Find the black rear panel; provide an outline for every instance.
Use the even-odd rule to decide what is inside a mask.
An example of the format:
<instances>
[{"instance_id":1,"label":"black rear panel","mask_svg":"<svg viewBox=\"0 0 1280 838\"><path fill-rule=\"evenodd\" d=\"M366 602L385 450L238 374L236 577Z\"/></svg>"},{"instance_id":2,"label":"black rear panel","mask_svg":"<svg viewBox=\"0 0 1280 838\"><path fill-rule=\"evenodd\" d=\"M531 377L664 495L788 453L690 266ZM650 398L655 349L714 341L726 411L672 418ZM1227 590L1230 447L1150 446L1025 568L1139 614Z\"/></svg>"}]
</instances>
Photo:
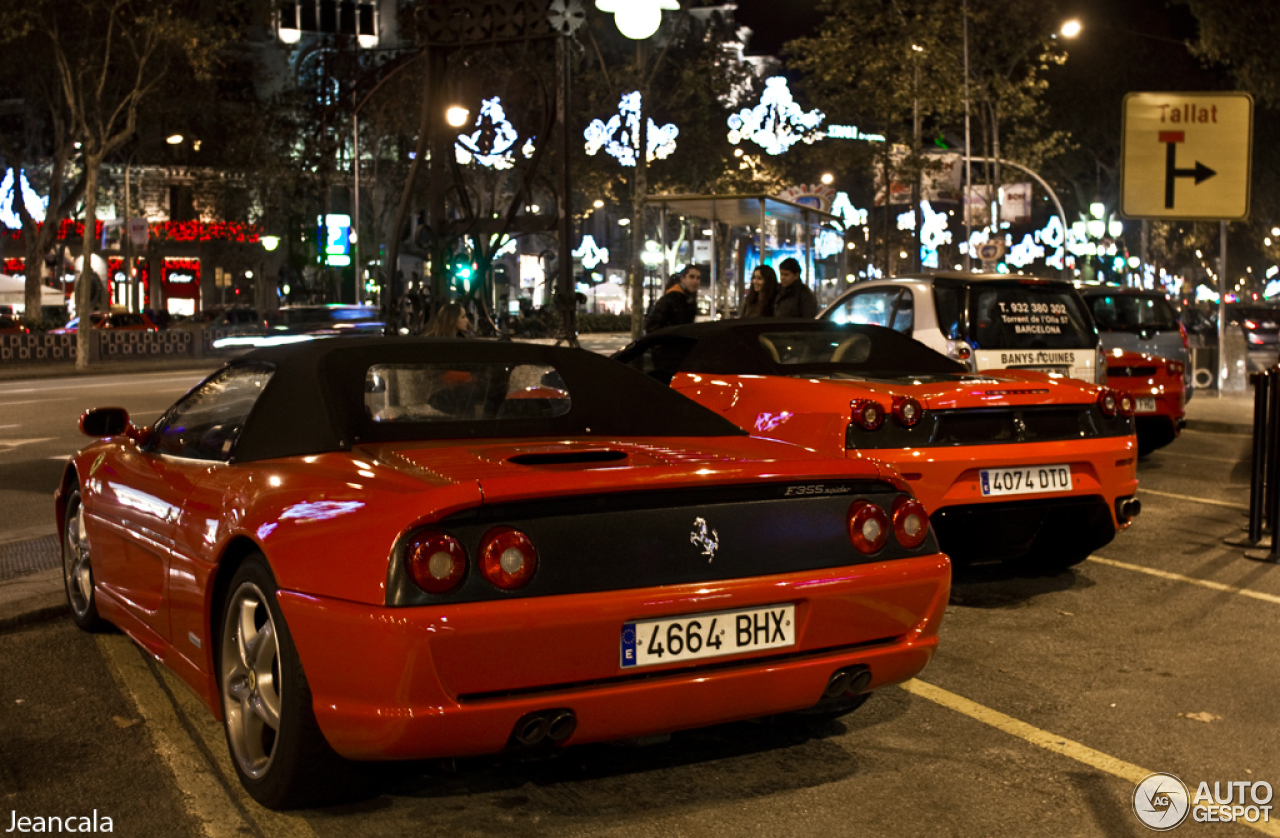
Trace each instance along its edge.
<instances>
[{"instance_id":1,"label":"black rear panel","mask_svg":"<svg viewBox=\"0 0 1280 838\"><path fill-rule=\"evenodd\" d=\"M393 606L454 603L617 590L737 579L882 561L938 552L932 533L921 547L907 552L891 536L881 552L867 557L852 546L847 528L847 511L861 497L888 510L900 493L885 482L853 480L776 483L660 492L631 492L481 506L446 518L431 528L451 534L463 544L469 557L469 572L460 587L447 595L427 595L410 580L403 566L403 545L396 548L389 574L387 604ZM538 569L529 584L517 591L501 591L484 579L476 567L480 544L487 531L498 525L514 527L527 535L538 550Z\"/></svg>"},{"instance_id":2,"label":"black rear panel","mask_svg":"<svg viewBox=\"0 0 1280 838\"><path fill-rule=\"evenodd\" d=\"M1055 441L1129 435L1135 432L1132 419L1104 416L1096 404L1038 407L1012 407L927 411L915 427L906 429L893 418L888 418L878 430L867 431L851 422L846 433L846 449L876 449Z\"/></svg>"},{"instance_id":3,"label":"black rear panel","mask_svg":"<svg viewBox=\"0 0 1280 838\"><path fill-rule=\"evenodd\" d=\"M1128 378L1134 377L1145 378L1156 375L1158 368L1155 366L1108 366L1107 372L1109 377Z\"/></svg>"}]
</instances>

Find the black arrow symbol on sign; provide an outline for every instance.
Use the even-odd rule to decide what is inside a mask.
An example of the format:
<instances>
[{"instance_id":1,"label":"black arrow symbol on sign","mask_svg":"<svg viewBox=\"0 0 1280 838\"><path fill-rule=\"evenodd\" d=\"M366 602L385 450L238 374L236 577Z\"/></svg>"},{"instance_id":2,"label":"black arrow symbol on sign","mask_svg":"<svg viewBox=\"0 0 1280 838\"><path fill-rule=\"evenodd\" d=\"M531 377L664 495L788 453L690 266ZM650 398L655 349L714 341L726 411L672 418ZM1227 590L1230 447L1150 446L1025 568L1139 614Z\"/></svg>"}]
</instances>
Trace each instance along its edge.
<instances>
[{"instance_id":1,"label":"black arrow symbol on sign","mask_svg":"<svg viewBox=\"0 0 1280 838\"><path fill-rule=\"evenodd\" d=\"M1167 145L1166 174L1165 209L1172 209L1174 205L1174 189L1177 178L1194 178L1194 184L1198 185L1207 179L1216 175L1216 171L1196 160L1195 168L1178 168L1176 164L1176 145L1184 140L1184 132L1162 132L1160 138Z\"/></svg>"}]
</instances>

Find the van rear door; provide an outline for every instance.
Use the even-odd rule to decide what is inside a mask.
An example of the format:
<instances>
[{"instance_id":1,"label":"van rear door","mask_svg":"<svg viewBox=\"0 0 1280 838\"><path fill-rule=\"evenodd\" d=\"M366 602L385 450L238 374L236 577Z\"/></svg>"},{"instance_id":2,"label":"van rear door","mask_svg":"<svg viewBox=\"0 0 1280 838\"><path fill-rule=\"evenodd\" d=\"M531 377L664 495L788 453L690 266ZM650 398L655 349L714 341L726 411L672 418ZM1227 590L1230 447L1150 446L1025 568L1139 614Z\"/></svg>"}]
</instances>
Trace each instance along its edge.
<instances>
[{"instance_id":1,"label":"van rear door","mask_svg":"<svg viewBox=\"0 0 1280 838\"><path fill-rule=\"evenodd\" d=\"M1029 369L1062 375L1094 383L1099 382L1098 334L1086 307L1073 287L1065 282L1011 278L1007 280L983 280L969 283L967 336L974 349L978 369L1008 368Z\"/></svg>"}]
</instances>

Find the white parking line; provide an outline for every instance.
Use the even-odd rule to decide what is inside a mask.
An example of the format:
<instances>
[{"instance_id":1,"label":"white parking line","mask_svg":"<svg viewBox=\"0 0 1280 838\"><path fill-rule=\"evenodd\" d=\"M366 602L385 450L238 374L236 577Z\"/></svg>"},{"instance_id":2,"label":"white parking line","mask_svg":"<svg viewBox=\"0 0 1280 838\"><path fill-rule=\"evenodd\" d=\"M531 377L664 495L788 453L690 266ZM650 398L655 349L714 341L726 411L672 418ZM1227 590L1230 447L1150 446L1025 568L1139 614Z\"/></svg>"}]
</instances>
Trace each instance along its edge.
<instances>
[{"instance_id":1,"label":"white parking line","mask_svg":"<svg viewBox=\"0 0 1280 838\"><path fill-rule=\"evenodd\" d=\"M1153 771L1117 758L1077 742L1044 730L936 686L915 678L899 685L906 692L948 708L1044 749L1067 757L1088 766L1128 781L1136 785ZM1251 823L1247 821L1239 821L1245 825L1267 835L1280 837L1280 821Z\"/></svg>"},{"instance_id":2,"label":"white parking line","mask_svg":"<svg viewBox=\"0 0 1280 838\"><path fill-rule=\"evenodd\" d=\"M1196 497L1160 491L1139 487L1138 491L1149 494L1183 500L1198 503L1220 506L1248 511L1249 507L1245 504L1236 503Z\"/></svg>"},{"instance_id":3,"label":"white parking line","mask_svg":"<svg viewBox=\"0 0 1280 838\"><path fill-rule=\"evenodd\" d=\"M1185 582L1218 591L1232 593L1270 603L1280 605L1280 596L1264 593L1241 587L1188 576L1176 573L1095 556L1090 556L1088 560L1101 564L1142 573L1175 581Z\"/></svg>"},{"instance_id":4,"label":"white parking line","mask_svg":"<svg viewBox=\"0 0 1280 838\"><path fill-rule=\"evenodd\" d=\"M162 666L148 664L141 650L122 635L99 635L96 639L115 676L146 721L157 750L173 773L189 811L199 822L207 838L239 838L245 834L268 835L283 838L316 838L310 824L299 815L271 811L260 806L243 791L231 765L220 726L186 684Z\"/></svg>"}]
</instances>

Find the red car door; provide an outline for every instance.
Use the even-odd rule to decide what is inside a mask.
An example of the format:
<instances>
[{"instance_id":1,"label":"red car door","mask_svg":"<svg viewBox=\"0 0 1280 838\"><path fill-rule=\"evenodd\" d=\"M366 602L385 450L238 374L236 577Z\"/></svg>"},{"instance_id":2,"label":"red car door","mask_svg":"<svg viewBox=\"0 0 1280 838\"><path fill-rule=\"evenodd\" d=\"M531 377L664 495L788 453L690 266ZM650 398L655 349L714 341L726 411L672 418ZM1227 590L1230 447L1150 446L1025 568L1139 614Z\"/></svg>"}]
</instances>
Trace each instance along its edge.
<instances>
[{"instance_id":1,"label":"red car door","mask_svg":"<svg viewBox=\"0 0 1280 838\"><path fill-rule=\"evenodd\" d=\"M168 639L168 616L165 604L167 579L175 534L183 504L203 464L171 459L127 441L93 473L95 490L89 508L102 548L97 550L98 582L105 592L119 600L160 637Z\"/></svg>"}]
</instances>

